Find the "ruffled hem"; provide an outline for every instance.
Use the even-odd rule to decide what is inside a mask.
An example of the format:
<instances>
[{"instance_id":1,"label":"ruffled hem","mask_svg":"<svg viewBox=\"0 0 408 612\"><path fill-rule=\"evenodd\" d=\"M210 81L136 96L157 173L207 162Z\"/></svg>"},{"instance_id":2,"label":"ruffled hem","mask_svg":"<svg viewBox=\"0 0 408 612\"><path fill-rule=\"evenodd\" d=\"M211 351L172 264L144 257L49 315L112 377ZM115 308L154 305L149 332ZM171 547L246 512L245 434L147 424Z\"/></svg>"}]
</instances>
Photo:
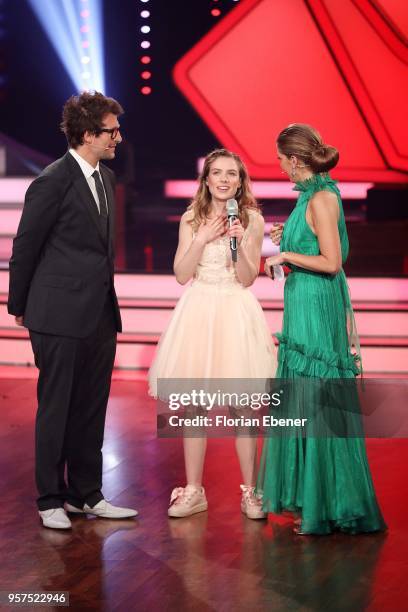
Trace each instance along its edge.
<instances>
[{"instance_id":1,"label":"ruffled hem","mask_svg":"<svg viewBox=\"0 0 408 612\"><path fill-rule=\"evenodd\" d=\"M365 442L363 438L332 438L328 439L298 438L268 438L263 448L256 490L263 497L263 511L279 514L287 510L301 515L301 529L303 533L322 534L340 531L352 534L385 530L386 526L377 501L366 455Z\"/></svg>"},{"instance_id":2,"label":"ruffled hem","mask_svg":"<svg viewBox=\"0 0 408 612\"><path fill-rule=\"evenodd\" d=\"M310 347L292 340L286 335L281 333L274 334L279 341L279 347L278 360L280 364L284 363L290 369L300 376L323 378L349 378L350 375L355 376L361 373L361 359L358 354L354 355L350 353L348 357L343 357L334 351L327 350L316 347Z\"/></svg>"},{"instance_id":3,"label":"ruffled hem","mask_svg":"<svg viewBox=\"0 0 408 612\"><path fill-rule=\"evenodd\" d=\"M328 519L306 519L302 518L301 527L302 534L319 535L327 535L331 533L338 532L346 533L350 535L356 535L364 533L369 533L382 532L387 530L387 526L375 501L375 507L368 509L366 515L360 511L350 511L349 517L335 517ZM302 515L302 507L295 504L278 504L268 501L264 501L262 505L263 512L277 514L281 514L285 512L290 512L298 515ZM262 492L257 488L256 493L262 496Z\"/></svg>"}]
</instances>

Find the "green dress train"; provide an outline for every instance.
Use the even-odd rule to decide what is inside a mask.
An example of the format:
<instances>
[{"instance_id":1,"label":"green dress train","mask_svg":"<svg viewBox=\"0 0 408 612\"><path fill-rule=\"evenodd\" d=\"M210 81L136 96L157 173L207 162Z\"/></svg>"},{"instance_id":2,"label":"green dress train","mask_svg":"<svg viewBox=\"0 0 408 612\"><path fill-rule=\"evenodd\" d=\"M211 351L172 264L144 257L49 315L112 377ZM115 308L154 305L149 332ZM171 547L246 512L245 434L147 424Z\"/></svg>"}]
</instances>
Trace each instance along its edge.
<instances>
[{"instance_id":1,"label":"green dress train","mask_svg":"<svg viewBox=\"0 0 408 612\"><path fill-rule=\"evenodd\" d=\"M290 434L265 437L257 486L257 491L263 495L263 509L268 512L279 513L283 510L299 512L302 518L301 529L302 533L325 534L338 530L354 534L382 530L386 528L377 502L366 455L365 442L362 434L351 436L303 436L299 428ZM291 265L291 272L285 281L283 326L282 333L276 334L279 344L277 378L289 381L297 390L297 406L292 408L296 416L304 416L315 409L305 398L313 394L313 383L337 381L339 388L343 385L339 379L354 379L360 370L359 355L351 352L355 327L347 283L343 270L334 275L313 272ZM330 191L337 195L340 211L338 224L343 265L347 258L349 246L341 197L335 181L326 174L319 174L296 185L294 189L300 191L296 206L286 222L281 242L281 250L309 255L320 254L318 240L306 221L305 212L310 199L317 191Z\"/></svg>"}]
</instances>

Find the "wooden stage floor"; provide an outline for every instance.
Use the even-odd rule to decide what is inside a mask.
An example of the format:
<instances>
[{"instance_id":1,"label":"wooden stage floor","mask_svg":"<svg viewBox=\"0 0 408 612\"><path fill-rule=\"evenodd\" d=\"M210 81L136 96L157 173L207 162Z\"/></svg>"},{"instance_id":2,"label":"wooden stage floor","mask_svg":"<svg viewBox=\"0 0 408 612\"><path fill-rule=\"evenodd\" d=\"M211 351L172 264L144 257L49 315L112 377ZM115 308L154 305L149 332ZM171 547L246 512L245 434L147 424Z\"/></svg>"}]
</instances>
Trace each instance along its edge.
<instances>
[{"instance_id":1,"label":"wooden stage floor","mask_svg":"<svg viewBox=\"0 0 408 612\"><path fill-rule=\"evenodd\" d=\"M379 498L389 529L387 534L349 536L338 534L326 537L304 537L293 535L291 518L269 515L269 521L252 522L240 513L239 474L233 439L209 440L204 483L209 501L209 511L186 519L168 519L166 512L171 488L184 483L181 441L156 439L155 402L146 396L146 383L142 381L113 381L104 449L104 494L107 499L137 508L140 513L136 520L116 521L79 517L74 519L72 532L64 532L41 528L34 501L36 496L33 478L33 425L36 405L34 380L2 379L0 385L1 435L1 542L0 591L70 591L70 608L77 610L132 610L225 611L343 611L377 610L397 612L408 609L408 540L405 510L408 499L408 440L368 440L368 452Z\"/></svg>"}]
</instances>

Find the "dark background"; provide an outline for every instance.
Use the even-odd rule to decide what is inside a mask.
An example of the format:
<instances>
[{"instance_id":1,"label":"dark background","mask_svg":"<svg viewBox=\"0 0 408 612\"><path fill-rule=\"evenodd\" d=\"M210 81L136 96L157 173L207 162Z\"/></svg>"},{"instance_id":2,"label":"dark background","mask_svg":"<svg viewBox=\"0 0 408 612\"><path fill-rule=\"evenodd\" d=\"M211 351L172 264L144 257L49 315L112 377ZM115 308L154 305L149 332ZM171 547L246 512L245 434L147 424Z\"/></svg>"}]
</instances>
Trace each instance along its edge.
<instances>
[{"instance_id":1,"label":"dark background","mask_svg":"<svg viewBox=\"0 0 408 612\"><path fill-rule=\"evenodd\" d=\"M170 271L177 242L177 223L166 222L166 217L180 215L185 209L187 201L166 200L162 194L165 179L194 179L197 173L197 159L220 144L174 85L171 74L174 65L218 20L211 15L211 9L218 5L223 16L237 4L230 0L220 0L216 3L210 0L166 0L143 3L137 0L103 0L106 94L118 99L126 111L121 119L123 142L111 167L115 170L120 181L126 184L124 229L118 239L125 244L125 258L118 261L118 267L140 271ZM66 99L76 91L45 33L26 0L0 0L0 11L3 15L4 31L3 49L5 85L2 89L0 132L54 160L66 151L66 139L59 129L62 107ZM141 70L151 70L152 94L145 96L139 91L145 83L140 76ZM146 54L152 56L152 62L147 68L140 63L140 57ZM140 33L140 27L148 22L152 30L147 36ZM140 42L147 37L152 45L147 51L141 49ZM139 14L144 8L152 13L148 20L143 20Z\"/></svg>"},{"instance_id":2,"label":"dark background","mask_svg":"<svg viewBox=\"0 0 408 612\"><path fill-rule=\"evenodd\" d=\"M106 94L118 99L126 111L121 120L123 135L134 146L135 174L139 188L148 187L151 182L162 181L167 178L193 178L197 158L219 144L172 82L172 67L217 21L210 13L211 7L219 5L224 15L236 5L232 0L226 0L215 3L208 0L166 0L143 3L136 0L104 0L104 25ZM66 148L65 138L58 130L62 105L69 96L76 93L52 46L26 0L5 0L4 7L7 52L6 67L7 81L6 94L1 105L1 131L36 150L56 159ZM145 54L152 55L152 62L148 69L152 71L152 94L145 96L140 93L140 88L144 83L140 77L141 70L147 69L140 64L140 57ZM147 36L151 42L151 48L145 51L140 48L140 41L146 36L140 33L140 26L147 22L139 16L142 9L150 10L151 31Z\"/></svg>"},{"instance_id":3,"label":"dark background","mask_svg":"<svg viewBox=\"0 0 408 612\"><path fill-rule=\"evenodd\" d=\"M117 269L144 272L171 272L178 232L177 219L189 203L185 200L166 199L163 194L164 180L169 179L194 179L197 173L197 160L220 144L172 82L172 70L175 63L220 20L211 15L211 9L217 7L222 11L221 18L237 5L232 0L155 0L145 3L135 0L103 0L106 94L118 99L125 109L125 115L121 119L123 142L112 166L124 187L118 236ZM0 132L22 144L48 157L50 161L64 154L66 147L65 137L59 130L62 107L66 99L76 91L46 35L26 0L0 0ZM407 190L376 187L366 201L344 201L351 247L346 273L359 276L399 276L408 274L407 239ZM293 202L275 200L262 202L265 220L284 219L290 212ZM151 31L146 37L151 41L151 48L145 51L139 45L144 36L139 29L146 21L139 16L142 9L149 10ZM145 83L139 75L146 68L151 71L152 94L144 97L139 90ZM140 62L140 57L146 54L152 56L152 63L145 68Z\"/></svg>"}]
</instances>

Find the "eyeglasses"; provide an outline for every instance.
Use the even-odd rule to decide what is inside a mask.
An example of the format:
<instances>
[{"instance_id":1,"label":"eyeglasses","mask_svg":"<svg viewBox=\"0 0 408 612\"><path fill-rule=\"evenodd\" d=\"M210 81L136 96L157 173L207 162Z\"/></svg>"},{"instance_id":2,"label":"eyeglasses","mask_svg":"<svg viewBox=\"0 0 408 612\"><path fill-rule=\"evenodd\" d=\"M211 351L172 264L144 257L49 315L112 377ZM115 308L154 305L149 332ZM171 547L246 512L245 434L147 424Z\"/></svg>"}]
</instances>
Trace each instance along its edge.
<instances>
[{"instance_id":1,"label":"eyeglasses","mask_svg":"<svg viewBox=\"0 0 408 612\"><path fill-rule=\"evenodd\" d=\"M99 128L96 132L97 136L98 135L103 132L111 134L110 135L112 140L116 139L117 136L120 130L120 128L118 127L115 127L111 128Z\"/></svg>"}]
</instances>

